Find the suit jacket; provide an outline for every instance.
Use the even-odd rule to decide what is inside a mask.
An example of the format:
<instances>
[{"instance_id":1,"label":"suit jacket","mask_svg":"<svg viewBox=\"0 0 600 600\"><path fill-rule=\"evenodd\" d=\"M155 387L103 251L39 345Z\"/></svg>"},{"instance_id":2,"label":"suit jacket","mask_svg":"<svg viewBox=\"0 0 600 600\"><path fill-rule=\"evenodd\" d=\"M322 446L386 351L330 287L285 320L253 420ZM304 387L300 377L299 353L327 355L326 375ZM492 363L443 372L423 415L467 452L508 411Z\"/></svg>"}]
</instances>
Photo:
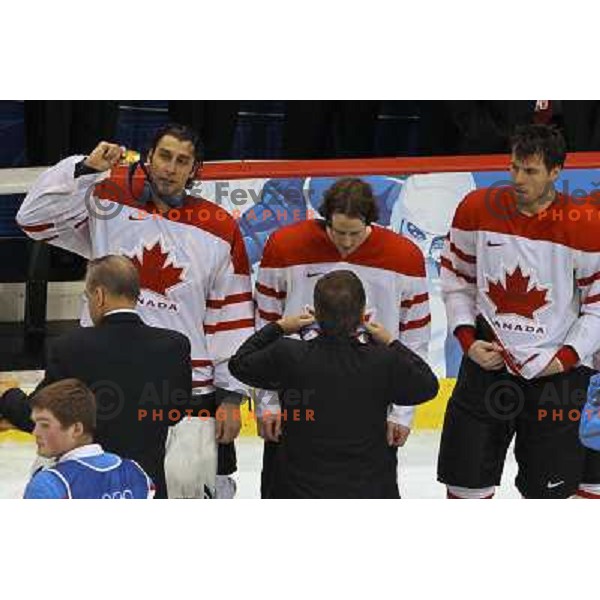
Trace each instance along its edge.
<instances>
[{"instance_id":1,"label":"suit jacket","mask_svg":"<svg viewBox=\"0 0 600 600\"><path fill-rule=\"evenodd\" d=\"M144 324L137 314L125 312L107 315L98 326L79 328L55 340L49 347L45 377L37 389L62 379L74 377L81 380L94 391L97 404L97 425L95 440L107 451L136 460L156 484L156 498L166 497L164 470L165 443L169 426L177 423L177 412L169 413L173 408L183 416L186 409L199 410L191 396L191 365L189 340L181 333ZM0 412L16 426L27 431L33 431L28 398L22 390L14 389L5 393L0 404Z\"/></svg>"},{"instance_id":2,"label":"suit jacket","mask_svg":"<svg viewBox=\"0 0 600 600\"><path fill-rule=\"evenodd\" d=\"M283 411L283 438L277 455L275 497L319 497L324 498L361 497L386 497L389 493L389 482L396 474L390 472L389 450L386 439L387 408L389 404L414 405L427 401L437 394L438 384L434 374L426 363L398 341L386 346L371 342L363 343L357 339L321 335L309 341L286 338L279 324L271 323L249 338L229 362L231 373L242 382L260 388L278 391Z\"/></svg>"}]
</instances>

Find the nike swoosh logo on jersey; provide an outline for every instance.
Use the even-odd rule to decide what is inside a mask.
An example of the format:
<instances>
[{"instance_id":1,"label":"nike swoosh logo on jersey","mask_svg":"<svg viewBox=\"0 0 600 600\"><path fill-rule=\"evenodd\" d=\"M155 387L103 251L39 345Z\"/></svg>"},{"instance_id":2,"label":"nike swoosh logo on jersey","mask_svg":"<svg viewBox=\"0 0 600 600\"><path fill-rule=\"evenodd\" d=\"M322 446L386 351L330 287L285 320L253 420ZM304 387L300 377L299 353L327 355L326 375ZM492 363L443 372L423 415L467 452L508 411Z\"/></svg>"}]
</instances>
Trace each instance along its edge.
<instances>
[{"instance_id":1,"label":"nike swoosh logo on jersey","mask_svg":"<svg viewBox=\"0 0 600 600\"><path fill-rule=\"evenodd\" d=\"M501 243L496 243L489 241L487 241L487 246L490 247L495 247L502 246L505 244Z\"/></svg>"},{"instance_id":2,"label":"nike swoosh logo on jersey","mask_svg":"<svg viewBox=\"0 0 600 600\"><path fill-rule=\"evenodd\" d=\"M557 483L551 482L549 481L547 484L547 489L552 489L564 484L564 479L563 481L555 482Z\"/></svg>"},{"instance_id":3,"label":"nike swoosh logo on jersey","mask_svg":"<svg viewBox=\"0 0 600 600\"><path fill-rule=\"evenodd\" d=\"M306 274L307 278L310 278L323 275L325 273L317 272L315 273L308 273Z\"/></svg>"}]
</instances>

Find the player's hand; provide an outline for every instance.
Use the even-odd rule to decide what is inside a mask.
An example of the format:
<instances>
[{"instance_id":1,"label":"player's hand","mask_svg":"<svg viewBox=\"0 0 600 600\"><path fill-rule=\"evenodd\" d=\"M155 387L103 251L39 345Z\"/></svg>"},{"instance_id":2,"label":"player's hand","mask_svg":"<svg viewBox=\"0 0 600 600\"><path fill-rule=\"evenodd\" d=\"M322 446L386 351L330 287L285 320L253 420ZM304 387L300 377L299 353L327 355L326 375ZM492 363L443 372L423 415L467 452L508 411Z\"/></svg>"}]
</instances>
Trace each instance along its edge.
<instances>
[{"instance_id":1,"label":"player's hand","mask_svg":"<svg viewBox=\"0 0 600 600\"><path fill-rule=\"evenodd\" d=\"M381 324L374 322L365 322L364 326L367 330L373 339L383 344L388 345L395 339Z\"/></svg>"},{"instance_id":2,"label":"player's hand","mask_svg":"<svg viewBox=\"0 0 600 600\"><path fill-rule=\"evenodd\" d=\"M409 427L389 421L387 421L387 442L389 446L398 447L402 447L406 442L410 434L411 430Z\"/></svg>"},{"instance_id":3,"label":"player's hand","mask_svg":"<svg viewBox=\"0 0 600 600\"><path fill-rule=\"evenodd\" d=\"M299 315L284 317L276 322L283 330L286 335L290 335L298 332L303 328L312 325L315 321L314 315L308 312L305 312Z\"/></svg>"},{"instance_id":4,"label":"player's hand","mask_svg":"<svg viewBox=\"0 0 600 600\"><path fill-rule=\"evenodd\" d=\"M83 164L100 172L109 170L116 166L120 161L123 154L123 149L120 145L103 141L101 141L85 160Z\"/></svg>"},{"instance_id":5,"label":"player's hand","mask_svg":"<svg viewBox=\"0 0 600 600\"><path fill-rule=\"evenodd\" d=\"M278 411L277 413L267 413L258 419L258 430L259 434L265 441L274 442L279 442L281 435L281 415Z\"/></svg>"},{"instance_id":6,"label":"player's hand","mask_svg":"<svg viewBox=\"0 0 600 600\"><path fill-rule=\"evenodd\" d=\"M539 373L537 377L544 377L553 375L558 374L564 372L564 368L561 362L557 358L553 358L553 360Z\"/></svg>"},{"instance_id":7,"label":"player's hand","mask_svg":"<svg viewBox=\"0 0 600 600\"><path fill-rule=\"evenodd\" d=\"M223 402L218 408L215 415L216 419L216 442L224 444L232 443L239 434L241 427L241 415L239 405Z\"/></svg>"},{"instance_id":8,"label":"player's hand","mask_svg":"<svg viewBox=\"0 0 600 600\"><path fill-rule=\"evenodd\" d=\"M468 357L475 362L482 368L486 370L501 370L504 366L504 360L501 353L501 348L497 343L480 340L476 340L471 346L468 351Z\"/></svg>"}]
</instances>

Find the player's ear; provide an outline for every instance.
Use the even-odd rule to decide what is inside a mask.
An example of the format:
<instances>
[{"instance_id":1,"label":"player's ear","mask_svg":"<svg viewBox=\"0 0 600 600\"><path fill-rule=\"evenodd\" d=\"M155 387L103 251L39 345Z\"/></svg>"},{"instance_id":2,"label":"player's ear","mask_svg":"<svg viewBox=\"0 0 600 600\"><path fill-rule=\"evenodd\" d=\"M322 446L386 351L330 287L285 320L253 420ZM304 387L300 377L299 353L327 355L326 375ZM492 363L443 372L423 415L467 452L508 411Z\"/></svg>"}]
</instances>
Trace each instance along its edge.
<instances>
[{"instance_id":1,"label":"player's ear","mask_svg":"<svg viewBox=\"0 0 600 600\"><path fill-rule=\"evenodd\" d=\"M95 292L97 302L99 306L103 306L106 302L107 296L106 290L103 286L99 286L95 289L94 294Z\"/></svg>"},{"instance_id":2,"label":"player's ear","mask_svg":"<svg viewBox=\"0 0 600 600\"><path fill-rule=\"evenodd\" d=\"M72 433L73 437L79 438L80 437L84 434L84 428L82 422L76 422L71 426L72 428Z\"/></svg>"}]
</instances>

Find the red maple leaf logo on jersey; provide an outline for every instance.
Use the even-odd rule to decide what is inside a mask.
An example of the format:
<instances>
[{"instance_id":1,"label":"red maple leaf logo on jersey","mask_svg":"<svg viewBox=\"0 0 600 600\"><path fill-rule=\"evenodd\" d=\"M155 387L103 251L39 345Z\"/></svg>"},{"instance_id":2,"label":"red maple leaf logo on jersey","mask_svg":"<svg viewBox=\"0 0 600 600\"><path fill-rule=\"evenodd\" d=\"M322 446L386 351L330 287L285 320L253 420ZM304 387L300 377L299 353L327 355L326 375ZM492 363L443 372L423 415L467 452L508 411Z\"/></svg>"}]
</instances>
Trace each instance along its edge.
<instances>
[{"instance_id":1,"label":"red maple leaf logo on jersey","mask_svg":"<svg viewBox=\"0 0 600 600\"><path fill-rule=\"evenodd\" d=\"M505 277L506 284L504 285L499 281L493 282L488 279L488 288L487 295L496 307L496 314L515 314L529 319L533 319L533 313L549 303L546 298L549 289L543 289L539 288L535 285L529 290L531 276L524 276L520 266L517 266L513 273L509 274L507 273Z\"/></svg>"},{"instance_id":2,"label":"red maple leaf logo on jersey","mask_svg":"<svg viewBox=\"0 0 600 600\"><path fill-rule=\"evenodd\" d=\"M184 268L175 267L171 264L167 265L169 261L169 254L162 251L160 243L156 242L150 249L144 248L141 263L135 255L132 260L139 273L140 279L140 287L151 290L165 296L168 289L183 281L180 276Z\"/></svg>"}]
</instances>

